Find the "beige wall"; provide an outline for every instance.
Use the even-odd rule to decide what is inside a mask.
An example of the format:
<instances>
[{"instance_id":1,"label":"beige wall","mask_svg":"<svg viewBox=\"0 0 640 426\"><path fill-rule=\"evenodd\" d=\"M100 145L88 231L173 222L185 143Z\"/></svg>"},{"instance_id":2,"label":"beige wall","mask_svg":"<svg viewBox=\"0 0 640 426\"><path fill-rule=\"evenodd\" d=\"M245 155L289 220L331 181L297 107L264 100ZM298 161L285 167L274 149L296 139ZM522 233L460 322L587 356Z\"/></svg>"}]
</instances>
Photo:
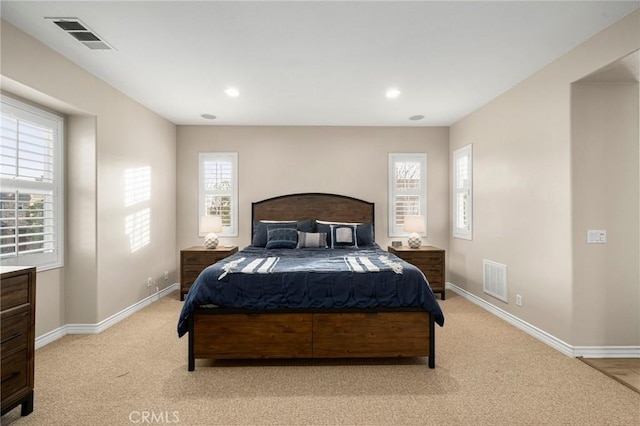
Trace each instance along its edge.
<instances>
[{"instance_id":1,"label":"beige wall","mask_svg":"<svg viewBox=\"0 0 640 426\"><path fill-rule=\"evenodd\" d=\"M448 128L370 127L235 127L213 126L178 126L178 189L178 238L179 248L202 244L202 239L197 237L198 175L198 152L232 151L239 153L239 238L224 238L224 243L246 246L250 243L251 202L288 193L315 192L337 193L375 202L376 240L383 248L391 241L387 231L388 154L392 152L427 152L428 218L428 237L424 242L446 248L448 243L448 172Z\"/></svg>"},{"instance_id":2,"label":"beige wall","mask_svg":"<svg viewBox=\"0 0 640 426\"><path fill-rule=\"evenodd\" d=\"M178 281L175 232L176 134L175 126L132 100L5 21L1 21L1 52L3 89L69 115L69 144L67 151L68 186L67 191L67 229L68 261L63 269L38 273L36 332L38 336L69 323L95 324L129 307L155 291L155 286L147 289L146 278L151 276L161 289ZM134 207L124 205L124 176L128 168L151 167L151 199ZM125 230L126 217L138 207L150 208L150 243L132 254ZM163 280L164 270L170 273L169 281Z\"/></svg>"},{"instance_id":3,"label":"beige wall","mask_svg":"<svg viewBox=\"0 0 640 426\"><path fill-rule=\"evenodd\" d=\"M639 197L638 174L639 134L638 83L579 83L572 86L572 170L574 305L574 338L576 344L585 346L602 345L638 345L640 338L640 278L637 267L640 257L639 241L635 236L639 233L640 212L638 208ZM607 244L586 244L587 229L605 229L607 233Z\"/></svg>"},{"instance_id":4,"label":"beige wall","mask_svg":"<svg viewBox=\"0 0 640 426\"><path fill-rule=\"evenodd\" d=\"M65 322L73 324L94 324L98 322L97 272L97 158L96 154L97 136L96 117L91 115L70 114L67 121L66 154L66 206L65 273L64 280Z\"/></svg>"},{"instance_id":5,"label":"beige wall","mask_svg":"<svg viewBox=\"0 0 640 426\"><path fill-rule=\"evenodd\" d=\"M639 15L637 10L451 127L450 132L450 151L473 142L474 164L474 235L472 241L451 238L449 248L449 270L451 282L567 343L575 345L584 341L575 334L574 323L584 308L573 303L576 282L572 265L572 251L571 106L571 83L640 48ZM504 303L482 293L482 258L508 264L509 303ZM632 328L623 332L619 341L640 343ZM523 307L515 307L515 294L523 295ZM608 312L623 307L606 301ZM610 341L598 340L595 345L607 345Z\"/></svg>"}]
</instances>

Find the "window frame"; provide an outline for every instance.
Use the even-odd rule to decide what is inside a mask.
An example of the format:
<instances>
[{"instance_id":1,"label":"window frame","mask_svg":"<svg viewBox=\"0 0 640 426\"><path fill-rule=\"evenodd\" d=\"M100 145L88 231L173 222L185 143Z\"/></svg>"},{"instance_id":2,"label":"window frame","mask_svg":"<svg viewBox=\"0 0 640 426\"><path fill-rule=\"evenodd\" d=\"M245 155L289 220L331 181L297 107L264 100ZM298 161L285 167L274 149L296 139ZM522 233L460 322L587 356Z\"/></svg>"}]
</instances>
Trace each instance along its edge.
<instances>
[{"instance_id":1,"label":"window frame","mask_svg":"<svg viewBox=\"0 0 640 426\"><path fill-rule=\"evenodd\" d=\"M473 240L473 149L471 143L453 151L451 168L452 172L451 184L452 222L452 237L462 239L469 240ZM465 203L466 211L464 213L467 219L467 226L458 226L460 215L458 200L458 195L467 195L467 202ZM459 160L466 157L468 160L468 175L466 184L459 184Z\"/></svg>"},{"instance_id":2,"label":"window frame","mask_svg":"<svg viewBox=\"0 0 640 426\"><path fill-rule=\"evenodd\" d=\"M408 195L417 195L420 197L419 204L419 210L410 214L415 214L424 215L426 232L419 234L423 237L427 237L428 231L428 219L427 208L428 204L427 199L428 195L427 186L427 174L428 170L427 163L427 153L389 153L388 168L388 233L389 237L405 237L410 234L402 229L396 222L396 205L395 200L398 195L404 193ZM398 189L394 184L395 168L396 164L400 162L420 162L420 190L404 192Z\"/></svg>"},{"instance_id":3,"label":"window frame","mask_svg":"<svg viewBox=\"0 0 640 426\"><path fill-rule=\"evenodd\" d=\"M53 156L52 167L53 165L52 179L50 183L34 180L0 177L0 185L4 191L21 191L25 193L50 193L53 206L51 210L53 215L52 225L53 231L52 244L53 248L50 252L21 254L19 252L10 257L1 258L0 262L1 266L36 266L37 272L64 267L65 228L64 199L64 185L65 173L64 169L65 123L64 116L50 112L41 107L18 100L5 94L0 94L1 115L8 115L23 121L41 125L51 129L54 136L52 152Z\"/></svg>"},{"instance_id":4,"label":"window frame","mask_svg":"<svg viewBox=\"0 0 640 426\"><path fill-rule=\"evenodd\" d=\"M223 226L223 231L218 235L225 237L238 237L239 233L238 218L239 218L238 205L238 152L200 152L198 160L198 179L199 185L198 210L198 237L205 237L206 233L200 232L200 223L202 216L206 215L206 196L210 194L229 195L231 198L230 214L231 226ZM227 191L206 191L204 187L204 162L215 160L230 160L232 164L231 182L231 188Z\"/></svg>"}]
</instances>

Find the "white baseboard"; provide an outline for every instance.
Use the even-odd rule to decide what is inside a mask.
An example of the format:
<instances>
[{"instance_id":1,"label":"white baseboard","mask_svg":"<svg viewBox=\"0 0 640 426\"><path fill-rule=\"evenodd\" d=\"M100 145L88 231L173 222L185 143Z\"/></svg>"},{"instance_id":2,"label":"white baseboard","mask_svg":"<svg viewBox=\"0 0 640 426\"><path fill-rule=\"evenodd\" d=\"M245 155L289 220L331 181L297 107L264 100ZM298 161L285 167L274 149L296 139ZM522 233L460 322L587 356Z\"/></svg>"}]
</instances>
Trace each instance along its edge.
<instances>
[{"instance_id":1,"label":"white baseboard","mask_svg":"<svg viewBox=\"0 0 640 426\"><path fill-rule=\"evenodd\" d=\"M452 291L509 323L519 329L566 355L572 357L597 358L640 358L640 346L603 346L599 347L591 346L573 346L532 325L513 315L461 288L447 281L446 288Z\"/></svg>"},{"instance_id":2,"label":"white baseboard","mask_svg":"<svg viewBox=\"0 0 640 426\"><path fill-rule=\"evenodd\" d=\"M179 283L175 283L162 290L149 296L142 300L96 324L67 324L63 326L35 338L35 349L38 349L68 334L98 334L129 316L173 292L178 291L180 287Z\"/></svg>"},{"instance_id":3,"label":"white baseboard","mask_svg":"<svg viewBox=\"0 0 640 426\"><path fill-rule=\"evenodd\" d=\"M608 346L604 347L584 346L574 346L574 356L586 358L640 358L640 347L636 346Z\"/></svg>"}]
</instances>

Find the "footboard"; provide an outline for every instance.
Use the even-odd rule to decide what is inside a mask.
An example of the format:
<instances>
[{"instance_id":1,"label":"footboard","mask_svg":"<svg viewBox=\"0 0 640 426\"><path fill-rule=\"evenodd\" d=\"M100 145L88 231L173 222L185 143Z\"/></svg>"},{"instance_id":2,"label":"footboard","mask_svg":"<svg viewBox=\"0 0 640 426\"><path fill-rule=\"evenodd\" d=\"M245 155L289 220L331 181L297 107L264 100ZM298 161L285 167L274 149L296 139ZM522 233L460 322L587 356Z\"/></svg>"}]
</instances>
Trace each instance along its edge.
<instances>
[{"instance_id":1,"label":"footboard","mask_svg":"<svg viewBox=\"0 0 640 426\"><path fill-rule=\"evenodd\" d=\"M195 370L195 358L222 359L282 358L358 358L381 357L412 357L429 356L428 367L435 368L435 330L433 317L429 313L412 309L402 310L362 310L322 311L316 310L276 312L262 312L213 308L200 308L190 317L188 367L189 371Z\"/></svg>"}]
</instances>

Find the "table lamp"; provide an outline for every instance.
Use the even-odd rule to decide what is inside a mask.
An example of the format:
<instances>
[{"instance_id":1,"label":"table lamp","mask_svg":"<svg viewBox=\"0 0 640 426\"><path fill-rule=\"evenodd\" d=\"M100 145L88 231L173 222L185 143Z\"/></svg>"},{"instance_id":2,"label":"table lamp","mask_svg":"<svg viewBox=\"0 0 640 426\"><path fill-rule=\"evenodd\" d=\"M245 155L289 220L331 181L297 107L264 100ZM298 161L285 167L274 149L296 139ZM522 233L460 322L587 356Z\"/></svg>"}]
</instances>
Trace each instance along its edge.
<instances>
[{"instance_id":1,"label":"table lamp","mask_svg":"<svg viewBox=\"0 0 640 426\"><path fill-rule=\"evenodd\" d=\"M416 249L420 247L422 241L420 233L426 232L425 219L423 215L404 215L404 230L410 233L408 240L408 244L410 248Z\"/></svg>"},{"instance_id":2,"label":"table lamp","mask_svg":"<svg viewBox=\"0 0 640 426\"><path fill-rule=\"evenodd\" d=\"M215 249L218 245L219 241L216 233L221 233L223 229L222 224L222 220L221 216L206 215L201 217L200 224L200 233L207 233L204 240L203 244L205 248L210 249Z\"/></svg>"}]
</instances>

